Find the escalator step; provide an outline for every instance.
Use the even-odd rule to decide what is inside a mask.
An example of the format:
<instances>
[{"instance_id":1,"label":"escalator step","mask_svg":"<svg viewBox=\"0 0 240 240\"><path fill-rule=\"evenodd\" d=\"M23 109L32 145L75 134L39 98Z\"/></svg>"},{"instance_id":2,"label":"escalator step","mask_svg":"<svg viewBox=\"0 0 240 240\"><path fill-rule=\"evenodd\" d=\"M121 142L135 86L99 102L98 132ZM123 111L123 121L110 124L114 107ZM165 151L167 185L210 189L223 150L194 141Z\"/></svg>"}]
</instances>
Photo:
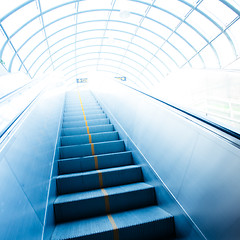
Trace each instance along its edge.
<instances>
[{"instance_id":1,"label":"escalator step","mask_svg":"<svg viewBox=\"0 0 240 240\"><path fill-rule=\"evenodd\" d=\"M96 216L106 214L105 197L101 189L84 192L80 192L71 194L62 195L57 198L54 204L54 208L55 212L56 220L58 222L70 221L83 218L87 218ZM132 209L154 205L156 202L154 188L152 186L142 182L132 184L105 188L106 193L108 194L109 208L111 213L115 212L126 211Z\"/></svg>"},{"instance_id":2,"label":"escalator step","mask_svg":"<svg viewBox=\"0 0 240 240\"><path fill-rule=\"evenodd\" d=\"M86 125L85 127L70 128L66 128L62 129L61 133L63 137L64 136L79 135L84 134L88 134ZM107 124L105 125L89 126L89 132L92 133L96 133L105 132L114 131L113 125L111 124Z\"/></svg>"},{"instance_id":3,"label":"escalator step","mask_svg":"<svg viewBox=\"0 0 240 240\"><path fill-rule=\"evenodd\" d=\"M63 174L74 173L88 171L95 170L95 161L94 156L85 156L87 157L74 158L59 160L58 163L58 170L60 175ZM115 167L127 165L131 165L133 163L132 156L131 152L127 151L123 152L118 152L114 153L97 155L98 163L98 169L101 169Z\"/></svg>"},{"instance_id":4,"label":"escalator step","mask_svg":"<svg viewBox=\"0 0 240 240\"><path fill-rule=\"evenodd\" d=\"M86 122L83 120L81 121L74 121L64 122L62 125L63 128L69 128L80 127L84 127L86 126ZM110 123L109 119L108 118L104 118L102 119L88 120L87 122L88 126L105 125Z\"/></svg>"},{"instance_id":5,"label":"escalator step","mask_svg":"<svg viewBox=\"0 0 240 240\"><path fill-rule=\"evenodd\" d=\"M172 216L165 211L160 208L156 206L152 206L143 208L117 213L110 214L116 224L118 230L117 233L120 240L131 240L135 239L142 240L150 240L171 239L174 235L174 220ZM56 227L52 237L53 240L77 239L82 240L110 240L114 239L113 227L107 215L92 218L82 219L81 220L58 224Z\"/></svg>"},{"instance_id":6,"label":"escalator step","mask_svg":"<svg viewBox=\"0 0 240 240\"><path fill-rule=\"evenodd\" d=\"M90 114L92 115L87 115L86 118L87 120L100 119L106 118L106 115L104 114ZM79 121L84 120L84 117L82 116L76 116L74 117L67 117L63 118L63 122L75 121Z\"/></svg>"},{"instance_id":7,"label":"escalator step","mask_svg":"<svg viewBox=\"0 0 240 240\"><path fill-rule=\"evenodd\" d=\"M89 134L81 134L83 135L79 135L67 136L61 137L61 146L65 146L76 145L85 144L89 143ZM118 140L119 139L118 132L114 131L110 131L112 132L93 133L91 136L92 143L103 142Z\"/></svg>"},{"instance_id":8,"label":"escalator step","mask_svg":"<svg viewBox=\"0 0 240 240\"><path fill-rule=\"evenodd\" d=\"M106 187L115 186L133 183L139 182L143 181L141 167L134 165L127 165L129 166L124 166L99 170L96 170L80 173L61 175L56 178L57 190L59 195L64 194L83 191L86 191L100 188L100 183L99 176L101 173L102 183L102 187Z\"/></svg>"},{"instance_id":9,"label":"escalator step","mask_svg":"<svg viewBox=\"0 0 240 240\"><path fill-rule=\"evenodd\" d=\"M124 142L122 140L118 140L116 141L106 142L90 144L86 144L69 146L64 146L59 148L60 159L73 158L87 156L91 156L92 154L92 144L94 147L94 151L96 155L99 154L104 154L108 153L121 152L125 150Z\"/></svg>"}]
</instances>

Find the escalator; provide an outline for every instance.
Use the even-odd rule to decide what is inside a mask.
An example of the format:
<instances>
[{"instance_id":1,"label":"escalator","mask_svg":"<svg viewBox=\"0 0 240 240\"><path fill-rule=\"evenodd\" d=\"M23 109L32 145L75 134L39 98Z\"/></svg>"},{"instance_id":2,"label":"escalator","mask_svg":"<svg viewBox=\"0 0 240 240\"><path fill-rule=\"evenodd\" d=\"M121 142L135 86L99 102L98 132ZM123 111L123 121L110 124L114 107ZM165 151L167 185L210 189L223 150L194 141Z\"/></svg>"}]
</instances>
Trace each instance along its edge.
<instances>
[{"instance_id":1,"label":"escalator","mask_svg":"<svg viewBox=\"0 0 240 240\"><path fill-rule=\"evenodd\" d=\"M58 195L54 203L54 209L56 226L52 236L52 240L61 239L77 239L92 240L111 239L115 240L152 239L173 239L175 235L174 226L174 217L162 209L157 204L154 187L144 182L144 177L141 170L141 166L135 164L131 152L126 150L123 140L119 139L119 135L99 104L90 91L72 91L66 93L63 119L61 133L60 159L58 161L58 175L56 179L57 189Z\"/></svg>"}]
</instances>

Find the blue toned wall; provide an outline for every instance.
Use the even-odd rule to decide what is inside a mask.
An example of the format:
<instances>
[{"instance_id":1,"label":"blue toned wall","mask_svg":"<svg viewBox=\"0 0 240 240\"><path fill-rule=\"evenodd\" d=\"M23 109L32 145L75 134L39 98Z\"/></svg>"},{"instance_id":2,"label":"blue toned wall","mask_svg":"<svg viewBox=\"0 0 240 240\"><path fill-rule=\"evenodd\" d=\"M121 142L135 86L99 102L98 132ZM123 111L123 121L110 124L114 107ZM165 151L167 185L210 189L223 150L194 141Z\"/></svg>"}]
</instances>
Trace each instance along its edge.
<instances>
[{"instance_id":1,"label":"blue toned wall","mask_svg":"<svg viewBox=\"0 0 240 240\"><path fill-rule=\"evenodd\" d=\"M44 94L32 107L23 121L19 126L15 133L10 139L0 154L0 221L0 227L1 239L12 239L23 240L32 239L41 239L45 228L45 235L51 231L51 217L46 221L47 206L49 205L48 199L50 192L52 195L55 189L50 190L50 181L52 172L56 141L58 132L59 124L61 120L64 96L63 92L58 94L52 95ZM47 213L51 215L51 208Z\"/></svg>"},{"instance_id":2,"label":"blue toned wall","mask_svg":"<svg viewBox=\"0 0 240 240\"><path fill-rule=\"evenodd\" d=\"M207 239L217 240L235 240L239 239L240 233L240 190L239 186L240 178L240 149L233 145L228 141L219 135L206 128L170 110L158 102L121 84L107 82L107 84L97 85L92 90L95 95L104 106L106 111L112 116L112 120L119 124L118 128L127 135L141 152L162 181L162 192L158 191L158 199L159 203L175 216L176 228L183 239L198 239L196 232L202 233ZM164 192L167 188L173 199L172 205L167 203L166 199L169 198ZM186 216L188 216L193 230L189 229L186 224ZM161 185L159 185L157 190L161 190ZM112 89L108 92L106 89ZM131 144L126 144L131 147Z\"/></svg>"}]
</instances>

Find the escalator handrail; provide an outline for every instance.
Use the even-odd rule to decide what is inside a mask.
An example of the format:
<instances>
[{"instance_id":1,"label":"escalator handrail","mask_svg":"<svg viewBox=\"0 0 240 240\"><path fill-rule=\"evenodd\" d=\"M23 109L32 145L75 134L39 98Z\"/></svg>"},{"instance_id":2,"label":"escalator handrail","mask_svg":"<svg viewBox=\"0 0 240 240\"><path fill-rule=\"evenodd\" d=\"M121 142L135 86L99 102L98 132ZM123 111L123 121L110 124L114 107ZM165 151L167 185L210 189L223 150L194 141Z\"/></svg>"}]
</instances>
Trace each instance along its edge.
<instances>
[{"instance_id":1,"label":"escalator handrail","mask_svg":"<svg viewBox=\"0 0 240 240\"><path fill-rule=\"evenodd\" d=\"M240 134L229 129L223 126L205 118L201 116L199 116L188 111L173 105L160 99L142 91L137 89L133 87L118 81L114 80L115 81L125 86L142 94L163 104L186 115L202 122L231 136L239 140L240 140Z\"/></svg>"},{"instance_id":2,"label":"escalator handrail","mask_svg":"<svg viewBox=\"0 0 240 240\"><path fill-rule=\"evenodd\" d=\"M10 97L18 93L26 87L27 87L32 84L32 82L28 82L30 83L27 83L24 85L8 93L1 97L0 98L0 103L1 103L9 99L9 97Z\"/></svg>"},{"instance_id":3,"label":"escalator handrail","mask_svg":"<svg viewBox=\"0 0 240 240\"><path fill-rule=\"evenodd\" d=\"M16 115L10 123L4 128L3 129L0 133L0 140L4 135L16 122L30 107L37 99L42 93L45 89L44 89L40 91L28 105Z\"/></svg>"}]
</instances>

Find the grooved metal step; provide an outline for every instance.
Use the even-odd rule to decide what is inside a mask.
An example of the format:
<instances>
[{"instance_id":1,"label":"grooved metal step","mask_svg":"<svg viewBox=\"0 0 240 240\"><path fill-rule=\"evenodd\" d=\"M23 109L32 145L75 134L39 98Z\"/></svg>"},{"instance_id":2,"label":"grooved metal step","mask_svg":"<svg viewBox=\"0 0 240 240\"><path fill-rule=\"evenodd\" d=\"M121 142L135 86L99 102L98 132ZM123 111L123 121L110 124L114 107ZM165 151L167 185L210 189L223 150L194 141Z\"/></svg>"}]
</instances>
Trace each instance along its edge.
<instances>
[{"instance_id":1,"label":"grooved metal step","mask_svg":"<svg viewBox=\"0 0 240 240\"><path fill-rule=\"evenodd\" d=\"M66 146L75 145L91 143L89 141L89 134L84 134L80 135L68 136L61 137L61 146ZM114 141L119 139L118 132L114 131L110 131L112 132L107 132L97 133L91 134L91 138L90 136L92 143Z\"/></svg>"},{"instance_id":2,"label":"grooved metal step","mask_svg":"<svg viewBox=\"0 0 240 240\"><path fill-rule=\"evenodd\" d=\"M116 141L106 142L90 144L86 144L69 146L64 146L59 148L60 159L73 158L87 156L91 156L92 154L92 145L94 146L94 150L95 154L104 154L108 153L121 152L125 150L124 142L122 140L118 140Z\"/></svg>"},{"instance_id":3,"label":"grooved metal step","mask_svg":"<svg viewBox=\"0 0 240 240\"><path fill-rule=\"evenodd\" d=\"M64 195L59 196L55 201L54 205L56 220L58 222L70 221L83 218L87 218L106 214L105 197L101 189L94 190ZM145 207L156 203L154 187L145 183L140 182L132 184L106 188L105 189L108 195L109 207L109 212L113 213L116 212L125 211L142 207Z\"/></svg>"},{"instance_id":4,"label":"grooved metal step","mask_svg":"<svg viewBox=\"0 0 240 240\"><path fill-rule=\"evenodd\" d=\"M90 114L86 116L86 118L87 120L100 119L106 118L106 115L104 114ZM63 118L63 122L74 121L78 121L85 120L83 116L78 116L74 117L67 117Z\"/></svg>"},{"instance_id":5,"label":"grooved metal step","mask_svg":"<svg viewBox=\"0 0 240 240\"><path fill-rule=\"evenodd\" d=\"M85 127L86 125L86 124L85 120L81 120L83 121L72 121L64 122L62 125L63 128L70 128L81 127ZM87 122L88 126L105 125L110 123L109 119L108 118L104 118L102 119L88 120Z\"/></svg>"},{"instance_id":6,"label":"grooved metal step","mask_svg":"<svg viewBox=\"0 0 240 240\"><path fill-rule=\"evenodd\" d=\"M75 135L88 134L86 125L85 127L67 128L62 129L61 134L61 136L68 136ZM114 131L113 125L111 124L105 124L107 125L103 125L89 126L89 131L92 135L92 133L96 133L105 132Z\"/></svg>"},{"instance_id":7,"label":"grooved metal step","mask_svg":"<svg viewBox=\"0 0 240 240\"><path fill-rule=\"evenodd\" d=\"M113 213L112 217L118 229L119 239L127 240L131 240L135 239L140 240L149 240L172 239L174 236L174 220L172 216L165 211L155 205L150 207L143 208L117 213ZM68 239L77 240L75 239L84 240L112 240L114 235L112 226L109 220L107 215L102 216L64 223L58 224L52 236L52 240L64 240Z\"/></svg>"},{"instance_id":8,"label":"grooved metal step","mask_svg":"<svg viewBox=\"0 0 240 240\"><path fill-rule=\"evenodd\" d=\"M91 171L80 173L61 175L56 178L57 187L57 191L59 195L64 194L83 191L91 190L100 188L99 173L99 169ZM133 183L139 182L143 180L142 175L141 167L134 165L129 165L127 166L117 167L113 168L103 169L101 170L102 182L102 187L106 187L115 186Z\"/></svg>"},{"instance_id":9,"label":"grooved metal step","mask_svg":"<svg viewBox=\"0 0 240 240\"><path fill-rule=\"evenodd\" d=\"M58 171L60 175L63 174L74 173L88 171L95 170L95 161L94 156L87 156L83 157L74 158L59 160L58 163ZM125 152L120 152L105 154L96 155L98 160L98 167L99 169L110 168L114 167L130 165L133 163L132 158L132 153L128 151L123 151Z\"/></svg>"}]
</instances>

